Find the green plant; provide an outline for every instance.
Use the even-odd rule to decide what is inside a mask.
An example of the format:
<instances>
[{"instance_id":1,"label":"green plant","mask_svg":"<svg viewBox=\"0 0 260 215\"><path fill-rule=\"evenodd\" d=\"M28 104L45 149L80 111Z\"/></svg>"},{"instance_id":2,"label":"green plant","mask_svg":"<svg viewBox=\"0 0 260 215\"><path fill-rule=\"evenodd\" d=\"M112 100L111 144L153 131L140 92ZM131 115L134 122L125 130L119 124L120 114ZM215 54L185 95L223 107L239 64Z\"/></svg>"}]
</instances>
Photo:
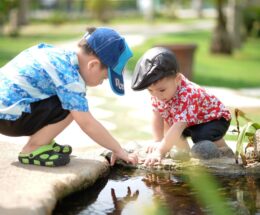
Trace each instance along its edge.
<instances>
[{"instance_id":1,"label":"green plant","mask_svg":"<svg viewBox=\"0 0 260 215\"><path fill-rule=\"evenodd\" d=\"M52 13L50 17L49 17L47 21L52 24L56 25L60 25L68 21L68 19L65 13L57 11L56 11Z\"/></svg>"},{"instance_id":2,"label":"green plant","mask_svg":"<svg viewBox=\"0 0 260 215\"><path fill-rule=\"evenodd\" d=\"M196 196L199 201L208 211L210 212L206 214L219 215L231 215L235 214L228 204L227 203L225 196L220 192L219 191L220 187L218 182L214 176L207 172L207 170L202 167L194 167L196 166L185 169L185 173L187 182L190 186L195 192Z\"/></svg>"},{"instance_id":3,"label":"green plant","mask_svg":"<svg viewBox=\"0 0 260 215\"><path fill-rule=\"evenodd\" d=\"M249 7L244 10L244 12L243 17L246 29L248 35L257 36L255 37L260 37L260 7Z\"/></svg>"},{"instance_id":4,"label":"green plant","mask_svg":"<svg viewBox=\"0 0 260 215\"><path fill-rule=\"evenodd\" d=\"M238 133L239 133L236 147L236 151L235 155L236 163L238 163L238 159L239 155L240 155L243 165L247 165L249 160L254 162L255 160L259 161L259 148L260 142L259 144L260 138L260 134L259 130L260 128L260 124L255 122L253 122L248 118L246 117L245 113L237 109L236 110L236 119L239 115L248 121L242 128L240 132L239 125L238 119L237 121L238 126L237 124ZM253 154L249 156L246 155L246 151L249 147L253 148Z\"/></svg>"}]
</instances>

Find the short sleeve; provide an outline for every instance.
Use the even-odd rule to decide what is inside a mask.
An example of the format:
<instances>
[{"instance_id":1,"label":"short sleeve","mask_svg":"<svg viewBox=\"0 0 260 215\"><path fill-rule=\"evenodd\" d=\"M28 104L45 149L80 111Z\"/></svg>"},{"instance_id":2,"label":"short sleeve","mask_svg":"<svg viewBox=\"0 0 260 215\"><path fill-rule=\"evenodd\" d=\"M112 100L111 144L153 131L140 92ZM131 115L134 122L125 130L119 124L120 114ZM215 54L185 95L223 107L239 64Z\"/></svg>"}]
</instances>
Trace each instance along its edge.
<instances>
[{"instance_id":1,"label":"short sleeve","mask_svg":"<svg viewBox=\"0 0 260 215\"><path fill-rule=\"evenodd\" d=\"M78 82L74 82L63 86L59 86L56 90L57 90L57 94L61 102L63 108L67 110L73 110L85 112L89 111L88 102L85 96L86 96L85 90L83 86Z\"/></svg>"},{"instance_id":2,"label":"short sleeve","mask_svg":"<svg viewBox=\"0 0 260 215\"><path fill-rule=\"evenodd\" d=\"M152 110L156 112L160 111L158 109L158 104L155 98L153 97L151 97Z\"/></svg>"}]
</instances>

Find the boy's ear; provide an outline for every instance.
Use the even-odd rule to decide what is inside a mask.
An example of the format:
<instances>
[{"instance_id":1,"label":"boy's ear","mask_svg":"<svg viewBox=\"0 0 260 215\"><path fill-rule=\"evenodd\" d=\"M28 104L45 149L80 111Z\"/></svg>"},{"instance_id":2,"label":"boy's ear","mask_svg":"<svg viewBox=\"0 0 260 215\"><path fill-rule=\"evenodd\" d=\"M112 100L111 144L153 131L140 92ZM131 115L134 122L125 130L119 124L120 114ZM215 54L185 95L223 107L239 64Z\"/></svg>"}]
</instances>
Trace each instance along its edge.
<instances>
[{"instance_id":1,"label":"boy's ear","mask_svg":"<svg viewBox=\"0 0 260 215\"><path fill-rule=\"evenodd\" d=\"M177 73L175 79L177 83L180 83L181 79L181 73Z\"/></svg>"},{"instance_id":2,"label":"boy's ear","mask_svg":"<svg viewBox=\"0 0 260 215\"><path fill-rule=\"evenodd\" d=\"M99 65L100 63L98 59L93 59L89 61L88 64L88 70L91 70Z\"/></svg>"}]
</instances>

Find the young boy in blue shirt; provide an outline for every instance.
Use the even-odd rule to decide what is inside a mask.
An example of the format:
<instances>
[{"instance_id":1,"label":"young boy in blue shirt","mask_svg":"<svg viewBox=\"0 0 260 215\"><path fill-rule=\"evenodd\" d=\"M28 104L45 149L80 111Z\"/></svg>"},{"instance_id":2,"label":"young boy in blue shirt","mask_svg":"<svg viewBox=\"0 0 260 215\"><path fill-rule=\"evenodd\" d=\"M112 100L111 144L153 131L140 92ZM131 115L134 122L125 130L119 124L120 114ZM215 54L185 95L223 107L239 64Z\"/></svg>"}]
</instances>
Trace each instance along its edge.
<instances>
[{"instance_id":1,"label":"young boy in blue shirt","mask_svg":"<svg viewBox=\"0 0 260 215\"><path fill-rule=\"evenodd\" d=\"M28 136L30 137L27 143L23 148L18 157L19 161L24 164L31 164L45 166L61 166L69 163L72 150L71 146L67 145L63 146L56 143L53 139L61 132L74 120L87 135L100 145L112 151L111 164L113 165L117 157L134 164L137 164L137 156L133 154L128 154L122 149L120 145L110 134L91 114L86 96L86 86L95 86L102 84L103 80L108 78L112 89L117 95L124 95L123 69L127 62L133 55L124 38L112 29L102 27L100 28L90 28L78 44L78 51L73 51L63 50L47 44L40 44L25 50L0 69L0 133L10 136Z\"/></svg>"}]
</instances>

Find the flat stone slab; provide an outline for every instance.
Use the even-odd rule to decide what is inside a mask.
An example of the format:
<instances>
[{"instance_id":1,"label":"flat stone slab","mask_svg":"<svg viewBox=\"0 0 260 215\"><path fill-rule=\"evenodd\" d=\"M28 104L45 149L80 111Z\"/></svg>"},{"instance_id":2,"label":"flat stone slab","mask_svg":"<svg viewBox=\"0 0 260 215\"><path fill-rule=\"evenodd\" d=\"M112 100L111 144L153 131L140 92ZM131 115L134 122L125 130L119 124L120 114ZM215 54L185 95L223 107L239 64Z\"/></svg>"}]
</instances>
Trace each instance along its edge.
<instances>
[{"instance_id":1,"label":"flat stone slab","mask_svg":"<svg viewBox=\"0 0 260 215\"><path fill-rule=\"evenodd\" d=\"M72 154L70 163L63 167L40 167L32 165L23 165L19 163L17 157L23 145L1 142L0 143L0 147L2 151L0 155L0 194L1 198L0 203L0 214L9 215L13 214L26 215L42 215L51 214L56 204L57 200L71 193L92 185L99 178L106 175L109 170L109 166L104 157L98 155L101 153L96 150L89 150L87 147L74 149Z\"/></svg>"}]
</instances>

